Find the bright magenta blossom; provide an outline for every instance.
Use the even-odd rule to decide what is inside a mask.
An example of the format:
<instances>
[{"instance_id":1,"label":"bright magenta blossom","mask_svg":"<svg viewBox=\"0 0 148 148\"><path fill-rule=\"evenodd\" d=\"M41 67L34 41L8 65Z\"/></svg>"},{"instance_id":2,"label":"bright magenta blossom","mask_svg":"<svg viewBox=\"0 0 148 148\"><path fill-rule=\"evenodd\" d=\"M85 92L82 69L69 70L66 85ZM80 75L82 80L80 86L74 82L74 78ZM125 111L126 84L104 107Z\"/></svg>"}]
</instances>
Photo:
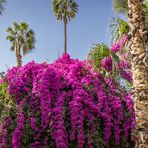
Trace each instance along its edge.
<instances>
[{"instance_id":1,"label":"bright magenta blossom","mask_svg":"<svg viewBox=\"0 0 148 148\"><path fill-rule=\"evenodd\" d=\"M0 78L0 84L4 83L3 82L2 78L1 80Z\"/></svg>"},{"instance_id":2,"label":"bright magenta blossom","mask_svg":"<svg viewBox=\"0 0 148 148\"><path fill-rule=\"evenodd\" d=\"M112 60L111 56L107 56L109 57L104 58L101 63L101 67L102 67L107 71L111 71L112 69Z\"/></svg>"},{"instance_id":3,"label":"bright magenta blossom","mask_svg":"<svg viewBox=\"0 0 148 148\"><path fill-rule=\"evenodd\" d=\"M117 52L121 49L122 49L125 44L126 43L128 39L127 40L127 35L122 35L122 37L117 40L116 43L113 44L111 48L111 51L116 52Z\"/></svg>"},{"instance_id":4,"label":"bright magenta blossom","mask_svg":"<svg viewBox=\"0 0 148 148\"><path fill-rule=\"evenodd\" d=\"M18 148L19 146L35 148L52 147L62 148L77 147L82 148L86 146L92 148L100 144L95 142L102 138L104 146L109 147L111 143L121 144L130 134L135 126L135 119L132 100L130 98L123 90L119 90L109 78L104 78L104 76L98 72L92 71L90 65L84 61L82 61L71 59L69 55L65 54L52 64L37 64L34 62L29 63L23 67L15 67L8 71L6 76L9 86L9 94L13 96L18 107L18 111L14 115L10 115L13 124L5 126L7 133L12 133L12 147ZM3 137L9 138L9 136L2 131L0 134ZM12 128L10 125L16 125ZM4 124L0 123L0 127ZM5 141L5 146L8 144ZM2 141L0 136L0 143Z\"/></svg>"}]
</instances>

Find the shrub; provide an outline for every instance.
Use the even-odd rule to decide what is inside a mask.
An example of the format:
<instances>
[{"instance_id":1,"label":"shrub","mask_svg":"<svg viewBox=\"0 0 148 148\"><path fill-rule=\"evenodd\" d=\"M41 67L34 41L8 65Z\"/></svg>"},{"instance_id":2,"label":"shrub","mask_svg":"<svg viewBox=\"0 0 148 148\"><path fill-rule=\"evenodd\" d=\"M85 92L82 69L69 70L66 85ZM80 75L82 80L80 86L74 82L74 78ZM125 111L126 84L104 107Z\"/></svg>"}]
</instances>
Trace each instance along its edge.
<instances>
[{"instance_id":1,"label":"shrub","mask_svg":"<svg viewBox=\"0 0 148 148\"><path fill-rule=\"evenodd\" d=\"M0 142L3 147L12 147L17 148L22 147L41 148L45 147L54 148L54 147L61 148L73 148L77 147L81 148L86 147L102 148L105 147L129 147L129 138L131 133L135 126L135 116L133 108L133 103L130 97L124 90L119 88L112 80L95 71L91 71L91 66L85 61L70 59L69 55L65 54L52 64L42 63L44 64L36 64L34 61L29 63L23 67L15 67L9 70L5 77L8 84L8 92L11 97L13 104L11 107L6 106L8 116L4 117L1 113L0 130ZM5 95L2 95L1 100L5 99ZM0 86L0 92L2 92L2 88Z\"/></svg>"}]
</instances>

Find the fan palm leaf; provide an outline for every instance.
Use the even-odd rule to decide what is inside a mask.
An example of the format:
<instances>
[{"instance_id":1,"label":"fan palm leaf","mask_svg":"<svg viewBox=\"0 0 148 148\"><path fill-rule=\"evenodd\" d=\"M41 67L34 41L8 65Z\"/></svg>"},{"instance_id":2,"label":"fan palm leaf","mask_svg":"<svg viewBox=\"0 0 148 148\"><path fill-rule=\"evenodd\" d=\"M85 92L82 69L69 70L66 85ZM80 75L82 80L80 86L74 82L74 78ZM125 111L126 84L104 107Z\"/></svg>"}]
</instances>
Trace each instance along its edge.
<instances>
[{"instance_id":1,"label":"fan palm leaf","mask_svg":"<svg viewBox=\"0 0 148 148\"><path fill-rule=\"evenodd\" d=\"M73 0L53 0L52 4L54 13L58 21L59 20L64 22L64 50L66 54L67 52L67 23L73 19L78 10L78 6L76 2Z\"/></svg>"},{"instance_id":2,"label":"fan palm leaf","mask_svg":"<svg viewBox=\"0 0 148 148\"><path fill-rule=\"evenodd\" d=\"M13 24L13 28L9 27L6 30L6 31L8 34L9 35L5 38L10 42L11 42L11 50L16 52L17 60L19 67L21 64L21 49L24 56L25 55L29 52L33 50L31 49L34 49L35 40L35 36L33 30L31 29L29 29L29 25L28 24L24 22L18 23L14 22Z\"/></svg>"},{"instance_id":3,"label":"fan palm leaf","mask_svg":"<svg viewBox=\"0 0 148 148\"><path fill-rule=\"evenodd\" d=\"M126 14L127 16L128 12L128 0L113 0L113 9L119 13L124 14ZM145 27L148 31L148 0L143 0L143 10L145 18Z\"/></svg>"},{"instance_id":4,"label":"fan palm leaf","mask_svg":"<svg viewBox=\"0 0 148 148\"><path fill-rule=\"evenodd\" d=\"M128 10L128 5L127 0L113 0L113 6L114 10L118 12L119 13L126 14Z\"/></svg>"}]
</instances>

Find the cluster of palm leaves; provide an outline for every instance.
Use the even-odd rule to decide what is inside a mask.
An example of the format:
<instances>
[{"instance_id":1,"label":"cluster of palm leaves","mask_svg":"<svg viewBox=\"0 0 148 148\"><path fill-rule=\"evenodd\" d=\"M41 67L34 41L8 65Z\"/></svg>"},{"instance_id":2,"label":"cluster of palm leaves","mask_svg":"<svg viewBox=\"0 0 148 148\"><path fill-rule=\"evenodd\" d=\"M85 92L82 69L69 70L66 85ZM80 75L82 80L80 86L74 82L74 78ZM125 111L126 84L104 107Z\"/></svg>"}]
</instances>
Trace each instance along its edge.
<instances>
[{"instance_id":1,"label":"cluster of palm leaves","mask_svg":"<svg viewBox=\"0 0 148 148\"><path fill-rule=\"evenodd\" d=\"M21 66L22 64L22 59L21 61L22 56L21 55L21 50L23 53L23 55L25 55L33 49L34 49L35 40L35 36L33 30L29 28L29 25L25 22L23 22L19 23L15 22L14 21L12 29L11 27L8 27L6 30L7 34L8 32L8 37L7 35L6 39L11 42L11 50L16 52L15 53L17 58L17 62L18 66ZM0 15L1 15L4 9L4 6L6 2L6 0L0 0Z\"/></svg>"},{"instance_id":2,"label":"cluster of palm leaves","mask_svg":"<svg viewBox=\"0 0 148 148\"><path fill-rule=\"evenodd\" d=\"M103 72L104 74L109 74L110 73L106 73L106 70L105 73L103 68L101 68L101 63L103 59L110 56L114 62L113 63L113 68L114 70L112 72L114 71L115 73L117 63L119 62L119 58L118 55L113 52L108 48L110 47L108 47L103 43L99 44L95 44L90 51L88 55L88 59L92 64L95 70L96 69L102 72Z\"/></svg>"},{"instance_id":3,"label":"cluster of palm leaves","mask_svg":"<svg viewBox=\"0 0 148 148\"><path fill-rule=\"evenodd\" d=\"M13 28L9 27L6 30L7 33L8 31L8 37L7 35L6 39L11 42L11 50L14 51L15 51L17 59L18 66L21 66L22 65L21 58L21 49L23 53L23 55L25 55L29 52L34 48L35 38L34 33L32 29L29 29L29 28L28 24L24 22L18 23L14 22L13 24Z\"/></svg>"},{"instance_id":4,"label":"cluster of palm leaves","mask_svg":"<svg viewBox=\"0 0 148 148\"><path fill-rule=\"evenodd\" d=\"M118 12L118 13L125 14L127 17L128 13L128 0L113 0L113 6L114 10ZM145 19L145 28L148 29L148 0L143 0L143 8L142 8L144 13Z\"/></svg>"},{"instance_id":5,"label":"cluster of palm leaves","mask_svg":"<svg viewBox=\"0 0 148 148\"><path fill-rule=\"evenodd\" d=\"M117 39L122 38L120 37L124 34L128 34L129 30L129 26L127 22L124 20L118 17L116 18L112 18L111 25L110 25L112 32L111 30L112 37L111 35L112 38L111 39L112 43L117 41Z\"/></svg>"},{"instance_id":6,"label":"cluster of palm leaves","mask_svg":"<svg viewBox=\"0 0 148 148\"><path fill-rule=\"evenodd\" d=\"M22 52L24 56L25 55L33 49L34 49L35 43L35 36L33 30L29 28L29 26L26 22L22 22L20 23L14 22L13 25L13 27L9 27L5 30L8 34L9 35L5 38L11 43L11 50L15 52L17 60L17 65L20 66L22 65ZM71 21L72 17L73 19L78 10L78 6L76 2L73 0L53 0L52 2L53 10L57 19L64 22L64 52L67 53L67 25L69 21ZM0 13L1 15L4 9L4 5L6 2L6 0L0 0Z\"/></svg>"},{"instance_id":7,"label":"cluster of palm leaves","mask_svg":"<svg viewBox=\"0 0 148 148\"><path fill-rule=\"evenodd\" d=\"M97 69L101 70L100 67L101 61L106 57L110 55L110 51L108 47L103 43L101 44L95 44L90 51L88 55L88 59L91 60L94 68Z\"/></svg>"},{"instance_id":8,"label":"cluster of palm leaves","mask_svg":"<svg viewBox=\"0 0 148 148\"><path fill-rule=\"evenodd\" d=\"M121 77L119 69L118 64L120 60L119 56L113 52L104 44L96 44L90 51L88 55L88 59L90 60L94 68L98 70L108 76L111 76L116 82L116 80L121 82L122 80L122 84L125 83L125 85L132 85L123 78ZM111 40L112 44L113 44L125 34L127 37L130 30L129 24L124 20L120 18L113 18L110 26L111 28L111 32L112 36ZM123 14L127 16L128 14L128 0L114 0L113 3L113 8L119 13ZM105 70L101 68L101 64L102 60L109 56L111 56L113 63L112 62L113 66L112 71L108 72L109 71L103 71ZM143 3L143 10L145 18L145 28L148 29L148 0L144 0ZM123 53L128 52L126 47L125 45L120 53L121 57Z\"/></svg>"},{"instance_id":9,"label":"cluster of palm leaves","mask_svg":"<svg viewBox=\"0 0 148 148\"><path fill-rule=\"evenodd\" d=\"M129 83L122 77L121 76L119 68L119 63L122 58L121 58L123 53L124 54L127 52L126 47L127 46L122 47L122 49L119 54L117 53L112 52L109 47L108 47L103 43L101 44L96 44L90 51L88 55L88 59L89 59L94 68L98 70L107 76L111 77L112 78L116 81L120 83L122 80L122 84L125 83L125 85L129 85ZM118 17L119 18L112 18L111 25L110 24L111 30L111 41L112 45L118 41L118 39L119 39L124 35L128 36L129 28L129 27L128 23L124 20ZM101 62L108 56L110 56L112 60L112 70L108 72L109 71L104 70L101 66ZM121 0L121 4L119 1L115 2L114 0L114 7L121 13L125 12L125 9L127 9L127 0ZM122 5L122 7L121 8L118 6ZM120 53L120 57L119 55Z\"/></svg>"}]
</instances>

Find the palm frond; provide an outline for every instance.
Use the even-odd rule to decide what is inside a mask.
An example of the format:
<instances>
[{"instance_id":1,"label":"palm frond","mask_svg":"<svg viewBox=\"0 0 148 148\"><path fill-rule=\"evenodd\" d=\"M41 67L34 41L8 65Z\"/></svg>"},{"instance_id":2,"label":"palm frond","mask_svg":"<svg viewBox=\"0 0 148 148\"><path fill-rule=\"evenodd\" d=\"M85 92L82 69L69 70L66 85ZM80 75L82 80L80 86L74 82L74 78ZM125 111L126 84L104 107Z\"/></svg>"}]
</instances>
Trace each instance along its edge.
<instances>
[{"instance_id":1,"label":"palm frond","mask_svg":"<svg viewBox=\"0 0 148 148\"><path fill-rule=\"evenodd\" d=\"M54 13L58 21L59 20L61 21L66 20L66 22L70 21L73 17L74 19L76 12L77 14L78 9L78 5L75 1L74 3L74 0L53 0L52 4Z\"/></svg>"},{"instance_id":2,"label":"palm frond","mask_svg":"<svg viewBox=\"0 0 148 148\"><path fill-rule=\"evenodd\" d=\"M101 62L104 58L110 55L110 51L108 47L104 44L103 43L101 44L95 44L94 48L93 46L88 55L88 58L92 63L94 67L94 68L99 69Z\"/></svg>"},{"instance_id":3,"label":"palm frond","mask_svg":"<svg viewBox=\"0 0 148 148\"><path fill-rule=\"evenodd\" d=\"M24 31L28 29L28 27L29 27L27 23L23 22L21 22L20 25L20 30Z\"/></svg>"},{"instance_id":4,"label":"palm frond","mask_svg":"<svg viewBox=\"0 0 148 148\"><path fill-rule=\"evenodd\" d=\"M20 25L16 22L13 23L14 29L16 31L20 31Z\"/></svg>"},{"instance_id":5,"label":"palm frond","mask_svg":"<svg viewBox=\"0 0 148 148\"><path fill-rule=\"evenodd\" d=\"M32 29L29 29L29 25L28 24L24 22L18 23L14 22L13 24L13 28L9 27L6 30L7 33L8 31L8 37L7 35L6 39L11 42L11 49L12 51L16 50L15 47L20 47L18 48L22 49L23 55L27 54L30 51L34 48L35 40L35 35Z\"/></svg>"},{"instance_id":6,"label":"palm frond","mask_svg":"<svg viewBox=\"0 0 148 148\"><path fill-rule=\"evenodd\" d=\"M147 31L148 29L148 0L144 0L143 5L143 9L145 17L145 27Z\"/></svg>"},{"instance_id":7,"label":"palm frond","mask_svg":"<svg viewBox=\"0 0 148 148\"><path fill-rule=\"evenodd\" d=\"M33 30L31 29L29 30L27 31L29 32L26 32L25 40L25 44L23 46L23 55L25 55L33 49L35 48L34 43L35 45L35 39L34 35L35 37Z\"/></svg>"},{"instance_id":8,"label":"palm frond","mask_svg":"<svg viewBox=\"0 0 148 148\"><path fill-rule=\"evenodd\" d=\"M10 33L13 32L14 32L12 28L11 27L7 27L6 32Z\"/></svg>"},{"instance_id":9,"label":"palm frond","mask_svg":"<svg viewBox=\"0 0 148 148\"><path fill-rule=\"evenodd\" d=\"M5 38L9 41L12 42L16 41L15 40L15 38L13 36L9 35Z\"/></svg>"},{"instance_id":10,"label":"palm frond","mask_svg":"<svg viewBox=\"0 0 148 148\"><path fill-rule=\"evenodd\" d=\"M124 14L126 14L127 16L128 12L128 0L113 0L113 9L119 13ZM145 18L145 27L148 31L148 0L143 0L143 10Z\"/></svg>"},{"instance_id":11,"label":"palm frond","mask_svg":"<svg viewBox=\"0 0 148 148\"><path fill-rule=\"evenodd\" d=\"M110 25L112 32L111 31L112 35L112 40L111 38L112 42L116 42L118 38L119 39L123 34L127 34L129 31L129 26L127 22L126 21L119 18L112 18L111 25Z\"/></svg>"},{"instance_id":12,"label":"palm frond","mask_svg":"<svg viewBox=\"0 0 148 148\"><path fill-rule=\"evenodd\" d=\"M13 51L15 51L15 46L16 46L15 42L12 42L10 50Z\"/></svg>"},{"instance_id":13,"label":"palm frond","mask_svg":"<svg viewBox=\"0 0 148 148\"><path fill-rule=\"evenodd\" d=\"M119 13L126 14L128 10L128 4L127 0L114 0L113 2L113 6L114 10L118 12Z\"/></svg>"}]
</instances>

